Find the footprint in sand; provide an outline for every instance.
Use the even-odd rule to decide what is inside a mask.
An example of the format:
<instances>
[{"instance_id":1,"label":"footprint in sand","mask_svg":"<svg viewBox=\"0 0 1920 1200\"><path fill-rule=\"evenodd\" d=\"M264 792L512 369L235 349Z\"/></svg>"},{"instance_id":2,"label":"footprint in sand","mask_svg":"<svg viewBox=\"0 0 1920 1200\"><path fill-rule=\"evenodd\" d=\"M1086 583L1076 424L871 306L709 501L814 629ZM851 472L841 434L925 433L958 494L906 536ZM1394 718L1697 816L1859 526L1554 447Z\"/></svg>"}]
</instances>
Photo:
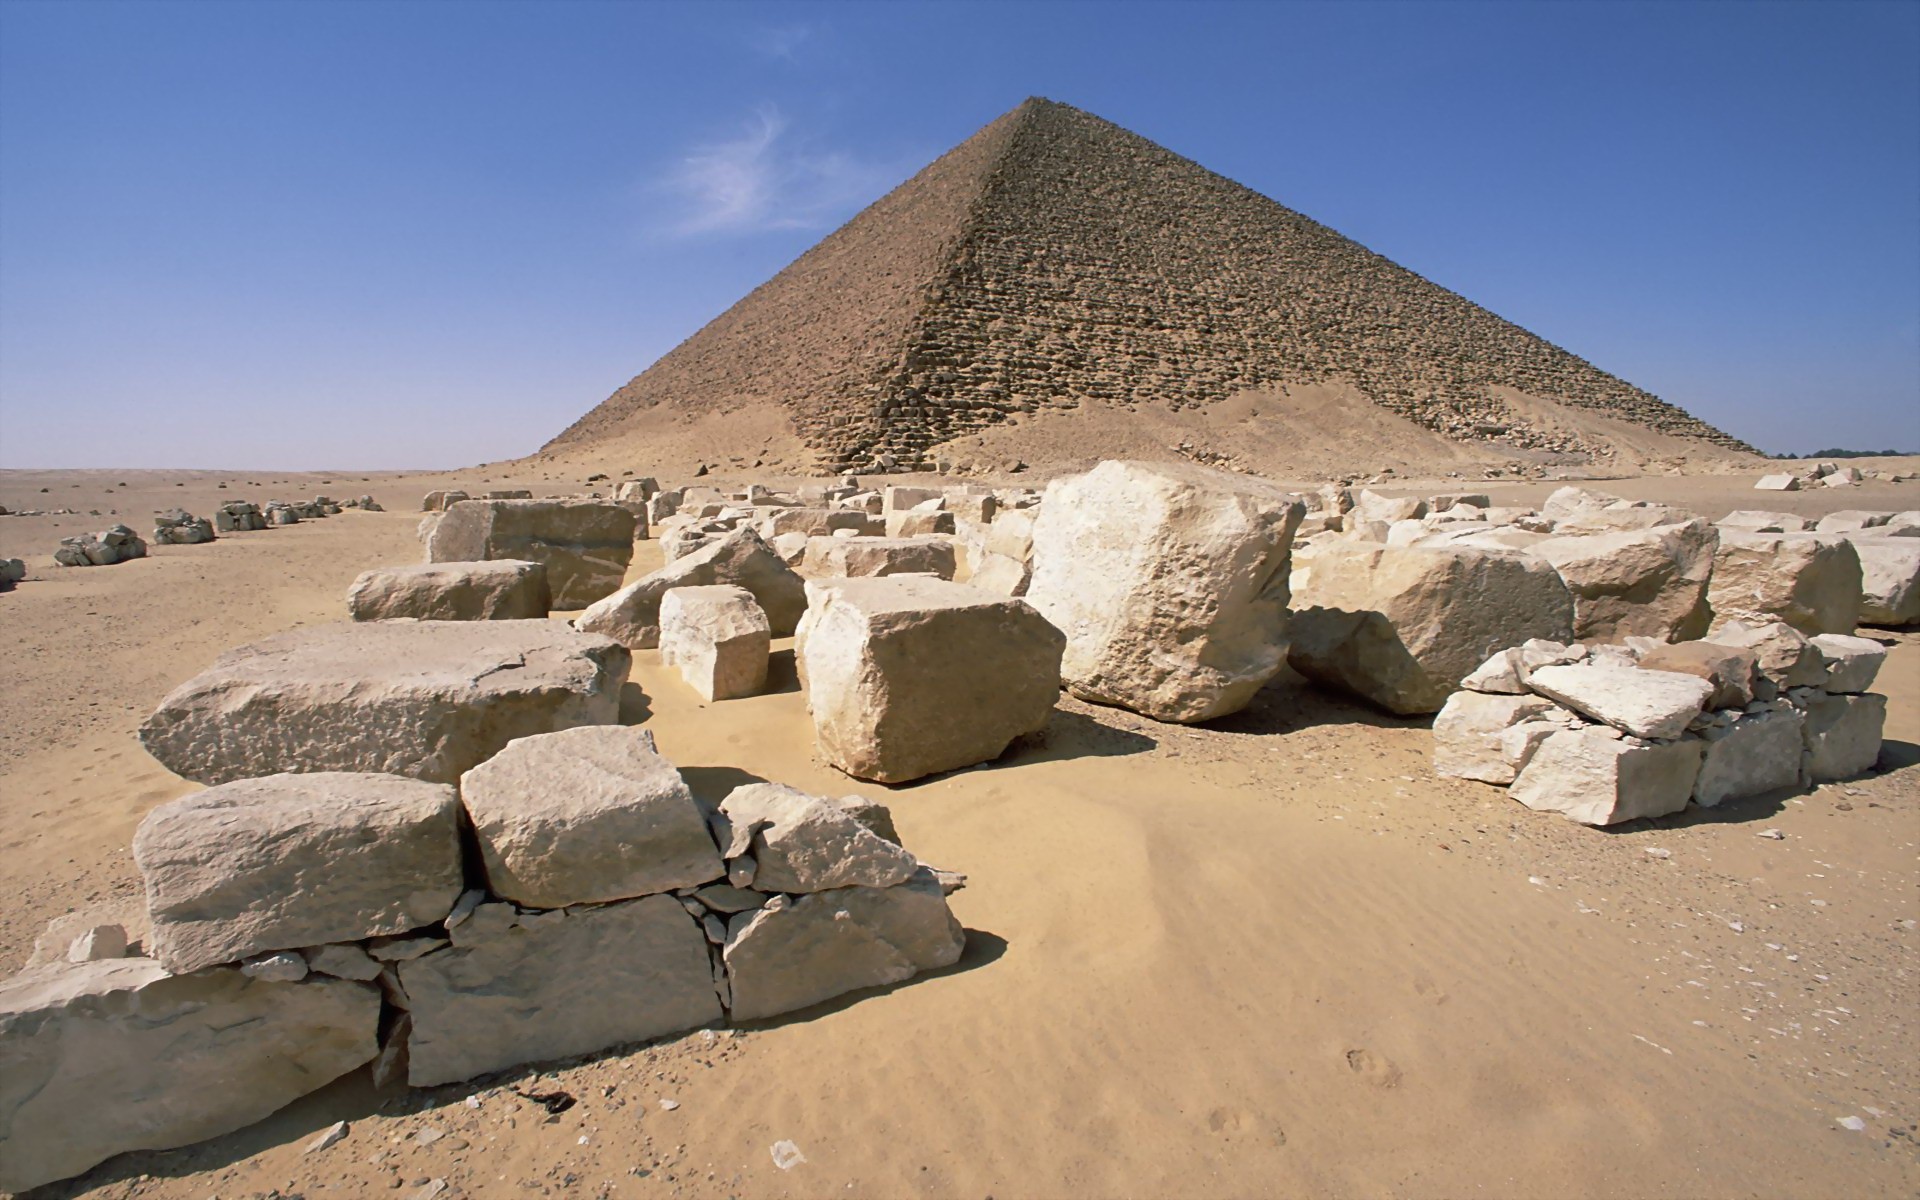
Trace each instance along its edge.
<instances>
[{"instance_id":1,"label":"footprint in sand","mask_svg":"<svg viewBox=\"0 0 1920 1200\"><path fill-rule=\"evenodd\" d=\"M1345 1057L1348 1068L1367 1082L1381 1088L1393 1088L1401 1081L1401 1070L1390 1060L1369 1050L1362 1048L1347 1051Z\"/></svg>"},{"instance_id":2,"label":"footprint in sand","mask_svg":"<svg viewBox=\"0 0 1920 1200\"><path fill-rule=\"evenodd\" d=\"M1221 1107L1212 1109L1207 1116L1207 1126L1210 1132L1230 1141L1244 1141L1250 1139L1263 1139L1276 1146L1284 1146L1287 1140L1285 1132L1278 1124L1256 1114L1241 1110Z\"/></svg>"}]
</instances>

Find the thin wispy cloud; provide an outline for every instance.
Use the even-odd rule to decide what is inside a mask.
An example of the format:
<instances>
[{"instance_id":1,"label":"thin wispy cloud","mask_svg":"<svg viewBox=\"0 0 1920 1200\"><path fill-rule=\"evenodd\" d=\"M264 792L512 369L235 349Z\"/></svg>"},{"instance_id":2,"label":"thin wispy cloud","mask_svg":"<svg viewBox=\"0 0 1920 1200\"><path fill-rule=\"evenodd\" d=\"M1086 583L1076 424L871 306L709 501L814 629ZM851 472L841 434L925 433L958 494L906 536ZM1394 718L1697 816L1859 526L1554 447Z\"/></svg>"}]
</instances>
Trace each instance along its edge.
<instances>
[{"instance_id":1,"label":"thin wispy cloud","mask_svg":"<svg viewBox=\"0 0 1920 1200\"><path fill-rule=\"evenodd\" d=\"M737 234L825 228L840 222L900 178L894 165L863 159L843 150L825 148L794 132L787 118L773 105L760 107L738 135L692 149L662 180L659 189L671 198L671 211L660 227L670 235Z\"/></svg>"},{"instance_id":2,"label":"thin wispy cloud","mask_svg":"<svg viewBox=\"0 0 1920 1200\"><path fill-rule=\"evenodd\" d=\"M797 51L814 36L810 26L794 24L778 26L760 26L750 30L747 36L747 44L755 52L769 59L797 62Z\"/></svg>"}]
</instances>

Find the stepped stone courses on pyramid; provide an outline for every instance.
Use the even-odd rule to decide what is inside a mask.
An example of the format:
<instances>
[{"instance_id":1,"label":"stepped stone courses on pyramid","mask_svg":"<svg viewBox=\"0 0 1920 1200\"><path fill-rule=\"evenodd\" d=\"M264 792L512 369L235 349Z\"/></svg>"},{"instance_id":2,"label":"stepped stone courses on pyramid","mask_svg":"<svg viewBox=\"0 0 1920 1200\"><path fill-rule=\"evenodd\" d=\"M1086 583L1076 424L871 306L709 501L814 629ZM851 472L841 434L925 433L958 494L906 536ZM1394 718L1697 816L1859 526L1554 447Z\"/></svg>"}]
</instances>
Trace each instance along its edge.
<instances>
[{"instance_id":1,"label":"stepped stone courses on pyramid","mask_svg":"<svg viewBox=\"0 0 1920 1200\"><path fill-rule=\"evenodd\" d=\"M829 469L925 468L932 447L1025 413L1092 402L1194 409L1241 393L1320 383L1349 384L1385 408L1449 438L1497 438L1517 448L1604 452L1576 435L1537 428L1497 396L1505 388L1741 452L1748 446L1269 199L1092 115L1037 97L999 118L854 218L564 431L547 449L589 444L615 435L639 412L661 405L718 412L772 398Z\"/></svg>"}]
</instances>

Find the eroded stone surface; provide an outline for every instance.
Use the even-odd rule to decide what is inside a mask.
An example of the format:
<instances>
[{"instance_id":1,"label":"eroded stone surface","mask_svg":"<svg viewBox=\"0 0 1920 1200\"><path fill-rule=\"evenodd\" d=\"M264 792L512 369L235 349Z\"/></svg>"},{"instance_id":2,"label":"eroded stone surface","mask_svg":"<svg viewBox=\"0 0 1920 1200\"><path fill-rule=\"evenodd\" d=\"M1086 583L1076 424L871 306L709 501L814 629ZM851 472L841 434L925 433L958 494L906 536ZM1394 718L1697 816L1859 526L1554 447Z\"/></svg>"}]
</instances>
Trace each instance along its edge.
<instances>
[{"instance_id":1,"label":"eroded stone surface","mask_svg":"<svg viewBox=\"0 0 1920 1200\"><path fill-rule=\"evenodd\" d=\"M351 618L357 621L403 618L448 621L542 619L548 616L551 600L545 567L538 563L506 559L486 562L440 563L375 569L359 575L346 595Z\"/></svg>"},{"instance_id":2,"label":"eroded stone surface","mask_svg":"<svg viewBox=\"0 0 1920 1200\"><path fill-rule=\"evenodd\" d=\"M463 500L449 504L427 539L428 562L465 562L504 559L538 562L546 566L553 607L564 611L584 608L617 590L630 562L636 530L635 513L617 503L601 501L516 499L512 500Z\"/></svg>"},{"instance_id":3,"label":"eroded stone surface","mask_svg":"<svg viewBox=\"0 0 1920 1200\"><path fill-rule=\"evenodd\" d=\"M169 969L182 973L267 952L397 933L435 923L446 916L463 888L458 809L453 787L387 775L325 772L238 780L154 808L136 831L133 848L145 885L152 925L147 950Z\"/></svg>"},{"instance_id":4,"label":"eroded stone surface","mask_svg":"<svg viewBox=\"0 0 1920 1200\"><path fill-rule=\"evenodd\" d=\"M732 584L750 591L766 615L773 637L791 634L806 607L805 582L751 528L743 527L668 564L589 607L574 623L581 631L608 635L631 649L654 648L659 644L660 601L672 588Z\"/></svg>"},{"instance_id":5,"label":"eroded stone surface","mask_svg":"<svg viewBox=\"0 0 1920 1200\"><path fill-rule=\"evenodd\" d=\"M579 633L550 621L490 621L482 622L352 622L296 630L228 651L207 671L173 690L141 727L141 741L152 755L176 774L209 784L288 771L370 771L449 783L517 737L582 725L615 723L630 662L629 651L607 638Z\"/></svg>"},{"instance_id":6,"label":"eroded stone surface","mask_svg":"<svg viewBox=\"0 0 1920 1200\"><path fill-rule=\"evenodd\" d=\"M1508 791L1513 798L1535 810L1557 812L1584 824L1599 826L1683 811L1689 802L1702 757L1704 743L1694 740L1655 743L1633 742L1584 730L1559 732L1545 739Z\"/></svg>"}]
</instances>

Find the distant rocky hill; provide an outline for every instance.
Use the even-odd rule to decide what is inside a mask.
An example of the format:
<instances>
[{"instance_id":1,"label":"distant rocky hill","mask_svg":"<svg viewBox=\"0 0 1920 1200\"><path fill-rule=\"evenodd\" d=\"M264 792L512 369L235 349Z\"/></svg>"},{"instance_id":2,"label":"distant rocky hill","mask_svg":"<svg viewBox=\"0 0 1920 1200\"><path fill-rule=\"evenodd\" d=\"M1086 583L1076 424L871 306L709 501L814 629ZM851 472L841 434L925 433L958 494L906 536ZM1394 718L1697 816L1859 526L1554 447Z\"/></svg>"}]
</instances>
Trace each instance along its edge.
<instances>
[{"instance_id":1,"label":"distant rocky hill","mask_svg":"<svg viewBox=\"0 0 1920 1200\"><path fill-rule=\"evenodd\" d=\"M1390 411L1375 419L1487 452L1611 457L1629 443L1645 458L1644 432L1668 453L1750 454L1751 447L1292 210L1104 120L1038 97L1002 116L848 222L566 429L543 452L568 455L629 437L639 425L674 411L689 417L777 406L822 469L925 468L943 443L994 430L1010 419L1082 409L1200 415L1231 398L1286 395L1303 387Z\"/></svg>"}]
</instances>

